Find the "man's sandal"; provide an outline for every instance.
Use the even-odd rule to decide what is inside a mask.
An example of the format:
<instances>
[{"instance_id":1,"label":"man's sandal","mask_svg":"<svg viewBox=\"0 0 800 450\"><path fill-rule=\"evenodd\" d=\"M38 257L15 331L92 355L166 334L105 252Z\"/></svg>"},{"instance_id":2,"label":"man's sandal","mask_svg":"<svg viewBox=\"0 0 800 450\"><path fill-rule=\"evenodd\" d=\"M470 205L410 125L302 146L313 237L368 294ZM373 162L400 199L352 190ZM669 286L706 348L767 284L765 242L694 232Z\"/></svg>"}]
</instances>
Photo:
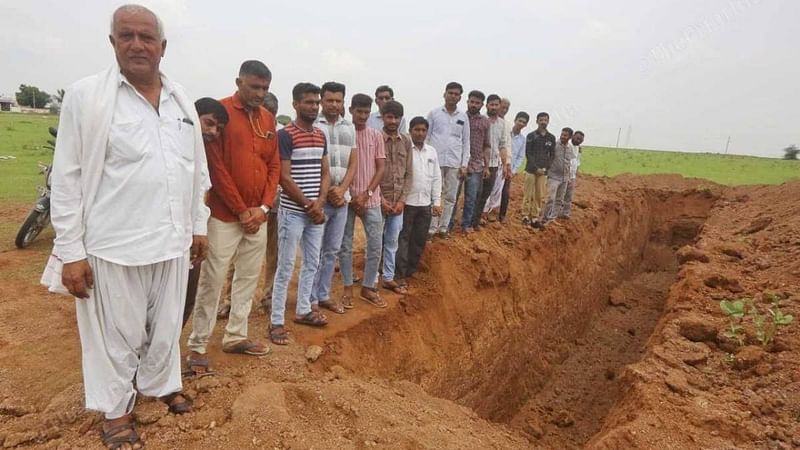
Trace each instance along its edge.
<instances>
[{"instance_id":1,"label":"man's sandal","mask_svg":"<svg viewBox=\"0 0 800 450\"><path fill-rule=\"evenodd\" d=\"M378 308L385 308L389 305L378 293L377 289L373 288L366 288L366 287L361 290L360 297L363 300Z\"/></svg>"},{"instance_id":2,"label":"man's sandal","mask_svg":"<svg viewBox=\"0 0 800 450\"><path fill-rule=\"evenodd\" d=\"M339 303L333 300L327 300L319 302L319 307L327 309L337 314L345 314L345 307Z\"/></svg>"},{"instance_id":3,"label":"man's sandal","mask_svg":"<svg viewBox=\"0 0 800 450\"><path fill-rule=\"evenodd\" d=\"M187 413L192 411L193 400L180 391L178 391L158 399L167 404L169 412L178 415ZM182 397L183 401L176 403L175 400Z\"/></svg>"},{"instance_id":4,"label":"man's sandal","mask_svg":"<svg viewBox=\"0 0 800 450\"><path fill-rule=\"evenodd\" d=\"M246 339L227 346L223 346L222 352L234 354L242 354L252 356L264 356L270 353L271 350L268 346Z\"/></svg>"},{"instance_id":5,"label":"man's sandal","mask_svg":"<svg viewBox=\"0 0 800 450\"><path fill-rule=\"evenodd\" d=\"M113 427L102 433L101 438L105 447L111 450L116 450L128 444L133 449L140 449L144 448L144 444L137 432L135 422L132 420L129 422ZM120 435L123 431L127 431L129 432Z\"/></svg>"},{"instance_id":6,"label":"man's sandal","mask_svg":"<svg viewBox=\"0 0 800 450\"><path fill-rule=\"evenodd\" d=\"M405 287L394 280L389 281L383 281L383 288L390 290L397 294L404 295L408 294L408 290Z\"/></svg>"},{"instance_id":7,"label":"man's sandal","mask_svg":"<svg viewBox=\"0 0 800 450\"><path fill-rule=\"evenodd\" d=\"M352 297L349 295L342 295L339 301L343 308L348 309L353 309L354 307L353 303L352 302Z\"/></svg>"},{"instance_id":8,"label":"man's sandal","mask_svg":"<svg viewBox=\"0 0 800 450\"><path fill-rule=\"evenodd\" d=\"M317 312L312 311L307 314L295 318L294 322L299 324L306 325L314 327L322 327L328 324L327 320L324 316Z\"/></svg>"},{"instance_id":9,"label":"man's sandal","mask_svg":"<svg viewBox=\"0 0 800 450\"><path fill-rule=\"evenodd\" d=\"M289 345L289 340L288 335L284 326L282 325L270 325L268 330L268 334L270 339L273 344L280 345Z\"/></svg>"},{"instance_id":10,"label":"man's sandal","mask_svg":"<svg viewBox=\"0 0 800 450\"><path fill-rule=\"evenodd\" d=\"M183 376L188 377L194 377L201 378L207 376L213 375L216 373L214 371L209 369L209 362L207 358L192 359L191 355L186 358L186 369L182 373ZM202 372L195 370L195 367L201 367L205 369Z\"/></svg>"}]
</instances>

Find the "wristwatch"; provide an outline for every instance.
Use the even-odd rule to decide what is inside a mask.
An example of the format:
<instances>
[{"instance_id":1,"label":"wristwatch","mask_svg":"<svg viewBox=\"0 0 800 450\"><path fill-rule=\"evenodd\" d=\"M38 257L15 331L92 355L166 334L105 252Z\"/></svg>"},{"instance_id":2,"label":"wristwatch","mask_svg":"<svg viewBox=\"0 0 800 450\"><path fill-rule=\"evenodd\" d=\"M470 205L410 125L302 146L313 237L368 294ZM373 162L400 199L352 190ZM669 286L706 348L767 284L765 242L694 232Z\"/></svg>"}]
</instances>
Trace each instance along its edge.
<instances>
[{"instance_id":1,"label":"wristwatch","mask_svg":"<svg viewBox=\"0 0 800 450\"><path fill-rule=\"evenodd\" d=\"M266 216L269 212L270 210L270 208L265 205L261 205L260 208Z\"/></svg>"},{"instance_id":2,"label":"wristwatch","mask_svg":"<svg viewBox=\"0 0 800 450\"><path fill-rule=\"evenodd\" d=\"M367 190L368 197L372 197L374 193L375 192L371 190Z\"/></svg>"}]
</instances>

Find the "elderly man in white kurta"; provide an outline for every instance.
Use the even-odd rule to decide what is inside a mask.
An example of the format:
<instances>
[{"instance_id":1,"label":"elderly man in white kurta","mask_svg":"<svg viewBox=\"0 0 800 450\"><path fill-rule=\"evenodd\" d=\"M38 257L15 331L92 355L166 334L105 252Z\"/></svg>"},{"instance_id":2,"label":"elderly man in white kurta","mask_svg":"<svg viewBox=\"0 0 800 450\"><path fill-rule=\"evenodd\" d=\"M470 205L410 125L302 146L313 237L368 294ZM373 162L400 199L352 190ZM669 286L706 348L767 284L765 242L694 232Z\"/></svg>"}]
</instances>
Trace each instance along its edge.
<instances>
[{"instance_id":1,"label":"elderly man in white kurta","mask_svg":"<svg viewBox=\"0 0 800 450\"><path fill-rule=\"evenodd\" d=\"M174 413L189 412L192 402L181 394L179 339L183 306L190 264L203 258L207 248L206 227L209 214L203 198L209 184L199 118L183 90L158 70L166 45L161 24L153 12L137 5L118 8L113 17L110 39L119 65L78 82L67 90L61 115L53 167L52 222L56 232L55 246L43 280L53 291L67 291L76 298L76 309L82 348L86 407L105 413L103 441L110 448L139 448L143 445L130 418L137 392L162 399Z\"/></svg>"}]
</instances>

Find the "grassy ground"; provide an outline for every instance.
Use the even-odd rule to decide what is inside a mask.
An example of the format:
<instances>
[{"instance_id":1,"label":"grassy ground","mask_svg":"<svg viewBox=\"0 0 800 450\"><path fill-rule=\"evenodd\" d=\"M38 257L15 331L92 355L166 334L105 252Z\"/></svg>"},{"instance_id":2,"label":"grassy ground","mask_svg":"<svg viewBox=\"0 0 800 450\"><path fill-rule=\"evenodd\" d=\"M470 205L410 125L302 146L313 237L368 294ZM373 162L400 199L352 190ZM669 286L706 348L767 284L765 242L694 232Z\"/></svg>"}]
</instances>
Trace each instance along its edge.
<instances>
[{"instance_id":1,"label":"grassy ground","mask_svg":"<svg viewBox=\"0 0 800 450\"><path fill-rule=\"evenodd\" d=\"M0 159L0 200L4 205L8 202L32 202L38 195L35 186L44 184L44 178L38 171L37 161L49 164L52 160L52 152L44 147L50 137L48 133L48 127L57 125L57 117L48 115L19 114L11 113L0 113L0 157L12 156L16 159Z\"/></svg>"},{"instance_id":2,"label":"grassy ground","mask_svg":"<svg viewBox=\"0 0 800 450\"><path fill-rule=\"evenodd\" d=\"M778 184L791 179L800 179L800 161L790 161L757 157L700 153L688 153L595 147L584 146L580 169L582 173L601 176L615 176L623 173L646 174L676 173L687 177L704 178L721 184L732 185Z\"/></svg>"}]
</instances>

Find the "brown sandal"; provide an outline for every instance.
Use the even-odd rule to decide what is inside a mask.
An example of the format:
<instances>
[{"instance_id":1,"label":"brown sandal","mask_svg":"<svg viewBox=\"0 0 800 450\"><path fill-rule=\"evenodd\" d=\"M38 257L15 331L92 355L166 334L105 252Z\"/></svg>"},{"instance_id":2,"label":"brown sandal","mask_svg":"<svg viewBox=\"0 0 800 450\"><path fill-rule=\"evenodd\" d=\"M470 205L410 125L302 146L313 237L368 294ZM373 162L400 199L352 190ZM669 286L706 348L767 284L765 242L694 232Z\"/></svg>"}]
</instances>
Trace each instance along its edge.
<instances>
[{"instance_id":1,"label":"brown sandal","mask_svg":"<svg viewBox=\"0 0 800 450\"><path fill-rule=\"evenodd\" d=\"M340 303L344 309L352 309L355 307L354 306L352 302L352 297L348 295L343 295L340 299Z\"/></svg>"},{"instance_id":2,"label":"brown sandal","mask_svg":"<svg viewBox=\"0 0 800 450\"><path fill-rule=\"evenodd\" d=\"M376 307L381 308L385 308L389 305L379 294L376 288L372 288L362 287L360 294L360 298L365 301Z\"/></svg>"},{"instance_id":3,"label":"brown sandal","mask_svg":"<svg viewBox=\"0 0 800 450\"><path fill-rule=\"evenodd\" d=\"M324 316L317 312L312 311L307 314L294 319L294 322L299 324L306 325L314 327L322 327L328 324L328 322Z\"/></svg>"},{"instance_id":4,"label":"brown sandal","mask_svg":"<svg viewBox=\"0 0 800 450\"><path fill-rule=\"evenodd\" d=\"M389 281L383 281L383 288L390 290L397 294L404 295L408 294L408 290L405 287L394 280Z\"/></svg>"},{"instance_id":5,"label":"brown sandal","mask_svg":"<svg viewBox=\"0 0 800 450\"><path fill-rule=\"evenodd\" d=\"M284 326L282 325L270 325L268 333L270 338L271 342L277 345L289 345L289 340L288 335Z\"/></svg>"},{"instance_id":6,"label":"brown sandal","mask_svg":"<svg viewBox=\"0 0 800 450\"><path fill-rule=\"evenodd\" d=\"M127 444L133 449L140 449L144 448L144 442L141 440L136 428L135 422L132 420L120 425L112 427L102 433L101 438L104 445L107 449L116 450ZM122 434L120 433L127 431L126 433Z\"/></svg>"},{"instance_id":7,"label":"brown sandal","mask_svg":"<svg viewBox=\"0 0 800 450\"><path fill-rule=\"evenodd\" d=\"M327 309L337 314L345 314L345 307L339 303L333 300L327 300L319 302L319 307Z\"/></svg>"}]
</instances>

